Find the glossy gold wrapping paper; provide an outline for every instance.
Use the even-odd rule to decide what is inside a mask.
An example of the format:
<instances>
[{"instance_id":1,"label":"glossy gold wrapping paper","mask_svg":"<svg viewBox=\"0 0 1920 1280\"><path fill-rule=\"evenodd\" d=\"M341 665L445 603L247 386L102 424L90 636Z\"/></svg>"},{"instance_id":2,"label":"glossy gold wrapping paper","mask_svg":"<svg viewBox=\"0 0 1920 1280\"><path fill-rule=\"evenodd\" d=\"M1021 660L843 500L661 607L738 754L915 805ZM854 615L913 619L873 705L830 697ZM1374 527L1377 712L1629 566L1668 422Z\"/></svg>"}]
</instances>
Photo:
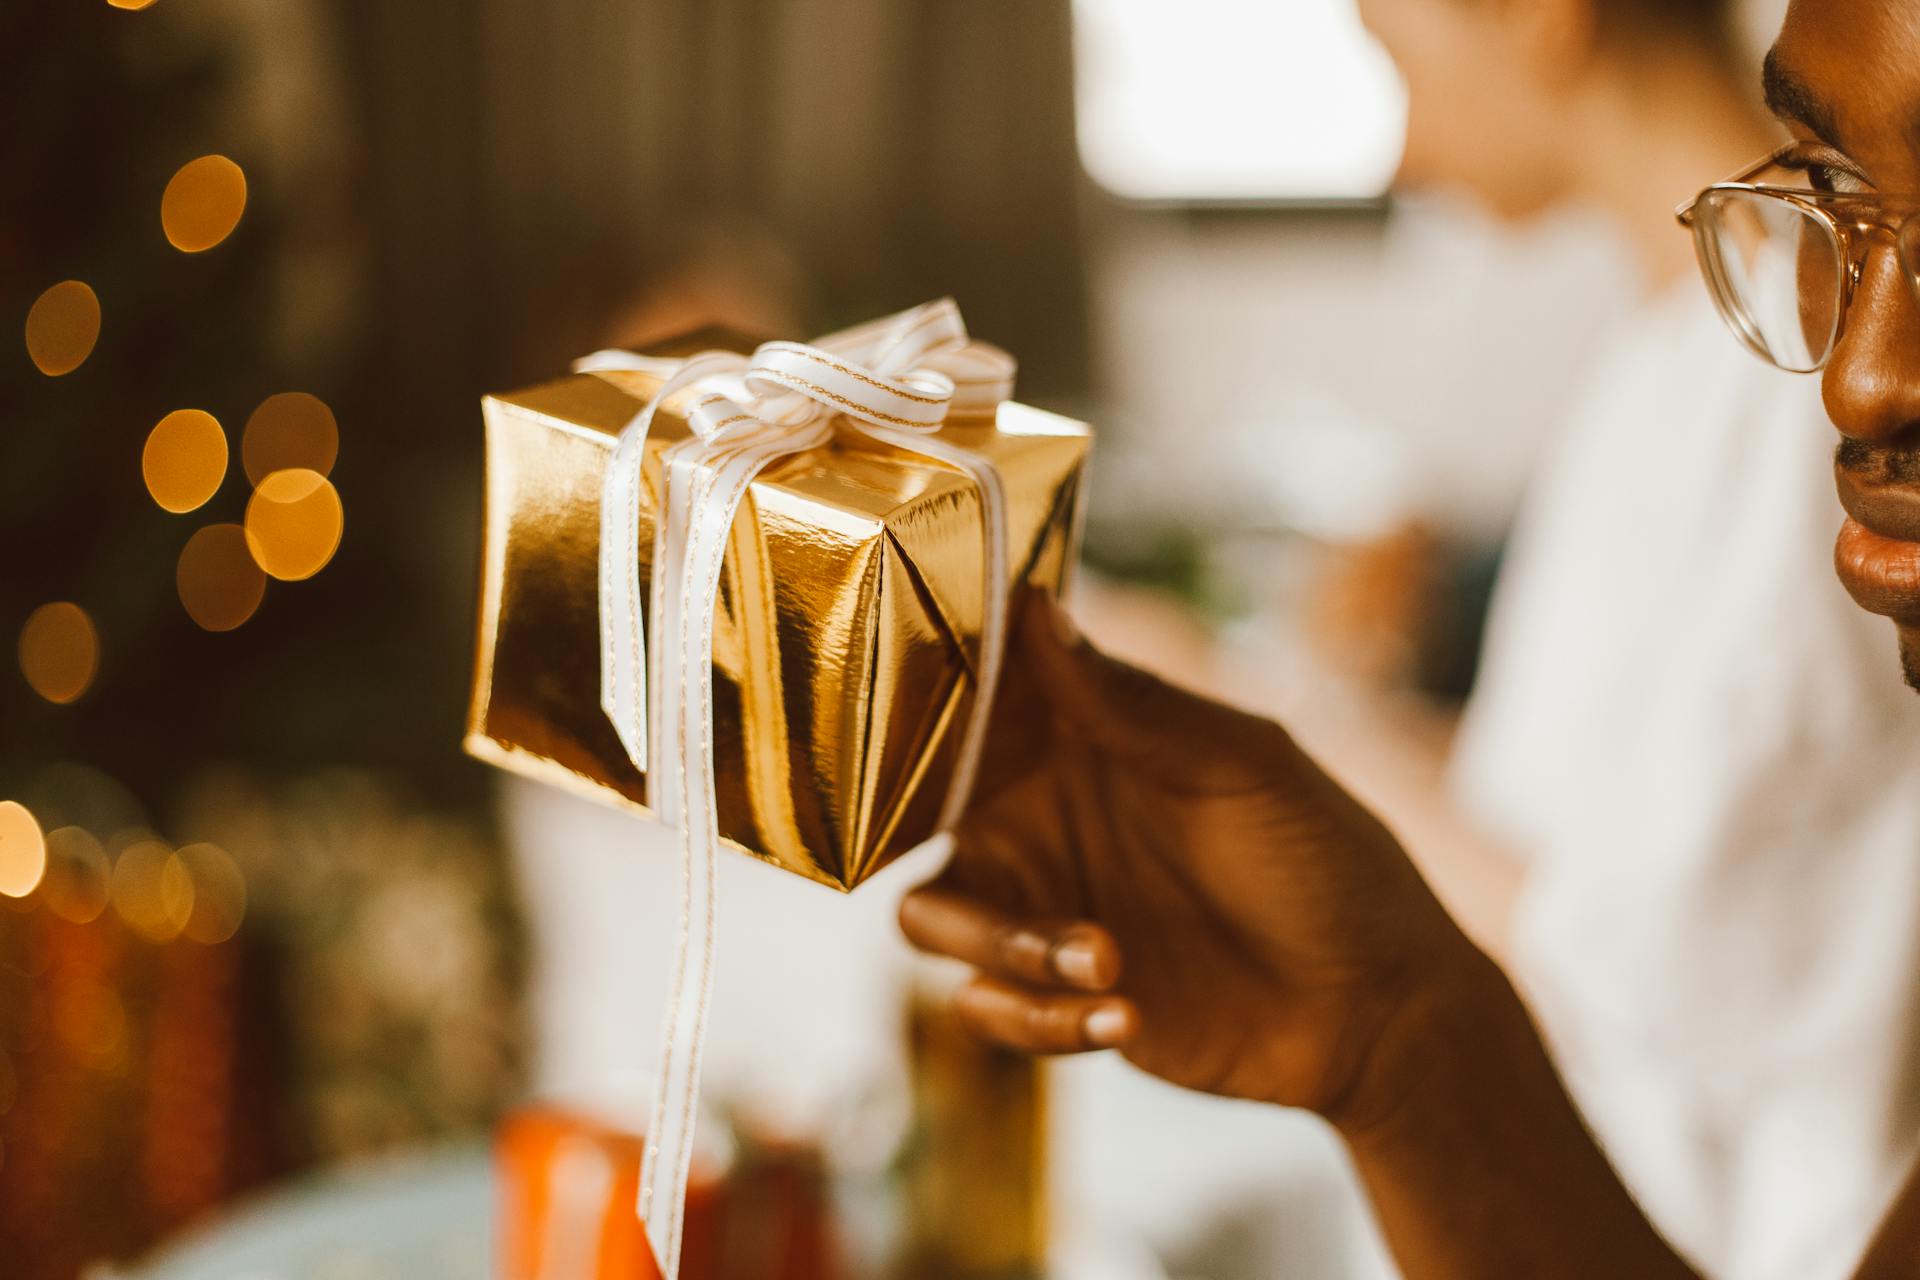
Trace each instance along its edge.
<instances>
[{"instance_id":1,"label":"glossy gold wrapping paper","mask_svg":"<svg viewBox=\"0 0 1920 1280\"><path fill-rule=\"evenodd\" d=\"M933 461L843 429L825 446L776 462L755 481L734 523L714 625L714 741L719 828L730 845L816 881L847 890L934 833L974 694L982 628L982 519L979 495L968 476ZM623 373L571 376L484 400L487 464L484 554L475 680L466 746L479 760L644 812L647 790L601 708L597 562L601 481L619 433L658 385L648 374ZM990 458L1008 489L1011 581L1059 592L1074 564L1088 427L1009 401L990 416L950 419L942 435ZM649 530L657 517L661 452L689 432L670 400L649 432L642 516ZM642 536L642 579L651 573L652 538Z\"/></svg>"}]
</instances>

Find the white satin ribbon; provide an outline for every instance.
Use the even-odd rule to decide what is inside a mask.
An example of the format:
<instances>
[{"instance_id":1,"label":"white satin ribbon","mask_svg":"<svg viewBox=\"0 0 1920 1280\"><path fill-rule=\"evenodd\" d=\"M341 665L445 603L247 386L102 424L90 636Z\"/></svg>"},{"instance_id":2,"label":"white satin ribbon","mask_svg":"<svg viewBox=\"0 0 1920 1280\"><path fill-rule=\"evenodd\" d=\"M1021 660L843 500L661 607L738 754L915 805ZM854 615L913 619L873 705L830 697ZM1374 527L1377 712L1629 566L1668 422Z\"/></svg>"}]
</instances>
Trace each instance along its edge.
<instances>
[{"instance_id":1,"label":"white satin ribbon","mask_svg":"<svg viewBox=\"0 0 1920 1280\"><path fill-rule=\"evenodd\" d=\"M982 499L985 596L977 688L939 824L942 831L958 820L972 791L1005 648L1010 570L1005 487L990 461L935 435L952 410L986 411L1011 396L1015 365L1005 351L969 340L956 304L944 299L806 343L766 342L750 356L711 351L681 362L602 350L575 363L575 371L639 370L663 378L653 397L622 431L603 484L599 570L602 704L635 766L647 774L649 806L682 835L680 928L661 1043L660 1069L644 1156L638 1208L666 1280L677 1280L715 942L718 833L714 794L711 672L715 605L733 520L754 478L774 460L827 443L840 420L873 438L953 466L974 480ZM642 624L638 556L646 438L658 408L674 397L685 397L691 436L663 454L660 511L655 530L649 629Z\"/></svg>"}]
</instances>

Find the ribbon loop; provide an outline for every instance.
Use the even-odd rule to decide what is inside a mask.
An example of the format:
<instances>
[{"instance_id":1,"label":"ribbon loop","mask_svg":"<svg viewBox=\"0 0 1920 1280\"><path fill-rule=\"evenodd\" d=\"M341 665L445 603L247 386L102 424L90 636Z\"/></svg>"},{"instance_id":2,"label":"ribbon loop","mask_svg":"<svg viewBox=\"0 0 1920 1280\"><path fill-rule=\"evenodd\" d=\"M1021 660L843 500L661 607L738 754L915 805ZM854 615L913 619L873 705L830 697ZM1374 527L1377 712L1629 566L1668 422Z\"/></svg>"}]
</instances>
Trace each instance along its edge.
<instances>
[{"instance_id":1,"label":"ribbon loop","mask_svg":"<svg viewBox=\"0 0 1920 1280\"><path fill-rule=\"evenodd\" d=\"M636 768L646 773L649 805L682 835L680 924L637 1207L666 1280L676 1280L715 941L718 832L711 733L714 609L734 518L754 479L769 463L828 441L837 423L965 472L978 486L982 507L985 600L976 693L940 819L942 830L958 819L971 792L1005 644L1009 566L1006 499L998 472L988 460L937 436L950 411L980 413L1010 396L1015 366L1007 352L970 341L957 305L948 298L806 343L769 341L751 355L708 351L683 362L605 350L575 362L579 372L641 371L662 379L654 393L622 430L603 483L599 572L602 704ZM663 455L649 607L642 618L639 555L646 441L658 409L678 396L692 434Z\"/></svg>"},{"instance_id":2,"label":"ribbon loop","mask_svg":"<svg viewBox=\"0 0 1920 1280\"><path fill-rule=\"evenodd\" d=\"M705 444L715 445L752 434L769 426L754 410L725 395L714 393L700 400L687 415L688 424L694 435Z\"/></svg>"},{"instance_id":3,"label":"ribbon loop","mask_svg":"<svg viewBox=\"0 0 1920 1280\"><path fill-rule=\"evenodd\" d=\"M952 396L952 383L938 371L917 369L895 376L869 369L820 347L790 342L770 342L757 349L745 380L749 389L759 394L777 394L783 390L812 400L827 413L841 413L867 424L926 431L936 430L945 419Z\"/></svg>"},{"instance_id":4,"label":"ribbon loop","mask_svg":"<svg viewBox=\"0 0 1920 1280\"><path fill-rule=\"evenodd\" d=\"M989 344L976 342L957 349L932 353L927 360L928 367L942 372L955 386L952 407L955 412L974 414L988 412L1012 396L1017 365L1011 354Z\"/></svg>"}]
</instances>

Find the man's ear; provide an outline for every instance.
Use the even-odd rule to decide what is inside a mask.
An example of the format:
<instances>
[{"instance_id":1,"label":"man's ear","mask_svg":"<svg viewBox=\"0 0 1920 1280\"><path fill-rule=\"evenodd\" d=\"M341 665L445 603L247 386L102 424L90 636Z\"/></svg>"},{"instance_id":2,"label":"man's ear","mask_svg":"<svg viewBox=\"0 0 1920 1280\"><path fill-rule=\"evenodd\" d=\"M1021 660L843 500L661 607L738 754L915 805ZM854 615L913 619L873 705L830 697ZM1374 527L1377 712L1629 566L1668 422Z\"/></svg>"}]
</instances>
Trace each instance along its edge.
<instances>
[{"instance_id":1,"label":"man's ear","mask_svg":"<svg viewBox=\"0 0 1920 1280\"><path fill-rule=\"evenodd\" d=\"M1517 50L1526 61L1527 69L1543 83L1564 84L1584 70L1594 56L1598 42L1598 6L1610 0L1499 0L1511 25Z\"/></svg>"}]
</instances>

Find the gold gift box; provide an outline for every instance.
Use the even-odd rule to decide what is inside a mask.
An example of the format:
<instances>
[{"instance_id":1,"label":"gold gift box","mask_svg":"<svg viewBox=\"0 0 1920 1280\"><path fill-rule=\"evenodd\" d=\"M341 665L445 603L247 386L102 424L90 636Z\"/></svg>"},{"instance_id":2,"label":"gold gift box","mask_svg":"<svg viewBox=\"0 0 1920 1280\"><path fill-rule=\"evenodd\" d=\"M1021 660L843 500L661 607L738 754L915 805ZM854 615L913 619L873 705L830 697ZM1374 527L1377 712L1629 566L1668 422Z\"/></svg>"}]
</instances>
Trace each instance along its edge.
<instances>
[{"instance_id":1,"label":"gold gift box","mask_svg":"<svg viewBox=\"0 0 1920 1280\"><path fill-rule=\"evenodd\" d=\"M977 488L963 472L843 429L828 445L778 461L756 479L733 525L716 612L713 671L717 812L721 836L740 850L827 885L850 889L934 833L976 689L983 607L982 514ZM601 483L619 433L659 385L649 374L621 372L570 376L486 399L486 511L477 661L466 748L481 761L644 813L647 790L601 707L597 564ZM990 415L950 418L941 435L992 460L1004 479L1008 501L1011 581L1060 592L1075 560L1089 429L1081 423L1008 401ZM657 519L661 452L690 433L671 402L656 416L646 444L645 529ZM641 537L642 581L651 578L652 537Z\"/></svg>"}]
</instances>

